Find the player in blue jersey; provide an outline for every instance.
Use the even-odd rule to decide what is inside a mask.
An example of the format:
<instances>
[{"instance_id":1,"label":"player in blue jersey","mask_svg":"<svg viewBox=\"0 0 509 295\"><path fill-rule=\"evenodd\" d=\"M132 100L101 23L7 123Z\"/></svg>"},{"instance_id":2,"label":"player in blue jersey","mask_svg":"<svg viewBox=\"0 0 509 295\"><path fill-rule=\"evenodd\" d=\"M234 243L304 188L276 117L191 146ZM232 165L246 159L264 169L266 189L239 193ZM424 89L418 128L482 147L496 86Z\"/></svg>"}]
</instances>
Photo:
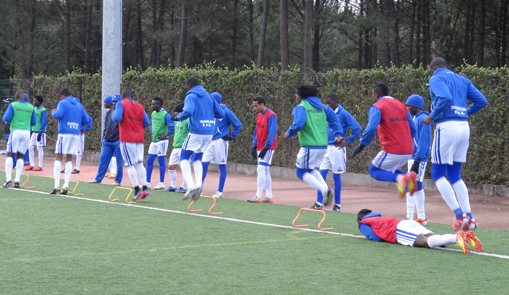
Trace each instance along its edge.
<instances>
[{"instance_id":1,"label":"player in blue jersey","mask_svg":"<svg viewBox=\"0 0 509 295\"><path fill-rule=\"evenodd\" d=\"M223 190L227 174L226 166L228 155L229 142L239 135L242 127L242 124L232 111L224 104L221 104L222 98L220 94L214 91L211 96L220 106L224 113L224 118L215 119L214 132L211 143L205 152L202 160L203 170L203 181L205 180L208 167L211 162L218 164L220 172L219 184L217 192L212 196L215 198L223 198ZM230 127L233 126L233 129L230 135Z\"/></svg>"},{"instance_id":2,"label":"player in blue jersey","mask_svg":"<svg viewBox=\"0 0 509 295\"><path fill-rule=\"evenodd\" d=\"M465 230L473 230L477 228L477 223L471 212L468 190L461 177L461 168L466 159L469 142L470 132L468 117L480 111L487 103L486 97L467 79L447 69L447 63L443 58L437 57L431 63L429 69L432 75L429 82L432 105L432 113L423 119L424 123L430 125L433 121L436 125L432 147L432 169L431 176L442 196L451 209L455 213L456 219L451 228L454 232L461 228ZM473 104L467 106L467 99Z\"/></svg>"}]
</instances>

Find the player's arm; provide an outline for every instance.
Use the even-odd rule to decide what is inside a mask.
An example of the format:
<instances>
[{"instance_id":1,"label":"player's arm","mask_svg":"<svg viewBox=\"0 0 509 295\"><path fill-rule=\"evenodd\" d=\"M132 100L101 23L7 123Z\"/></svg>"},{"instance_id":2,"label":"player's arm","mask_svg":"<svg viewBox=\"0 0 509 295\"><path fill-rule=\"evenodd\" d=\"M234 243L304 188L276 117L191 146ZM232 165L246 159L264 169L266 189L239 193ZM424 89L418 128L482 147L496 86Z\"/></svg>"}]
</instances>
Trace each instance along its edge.
<instances>
[{"instance_id":1,"label":"player's arm","mask_svg":"<svg viewBox=\"0 0 509 295\"><path fill-rule=\"evenodd\" d=\"M166 136L170 136L170 135L174 134L175 130L175 125L174 121L171 120L171 116L168 112L165 116L165 122L168 127L169 127L166 133Z\"/></svg>"},{"instance_id":2,"label":"player's arm","mask_svg":"<svg viewBox=\"0 0 509 295\"><path fill-rule=\"evenodd\" d=\"M214 117L217 118L224 118L225 116L225 112L223 110L215 100L216 99L212 99L213 103Z\"/></svg>"},{"instance_id":3,"label":"player's arm","mask_svg":"<svg viewBox=\"0 0 509 295\"><path fill-rule=\"evenodd\" d=\"M479 111L487 105L487 100L483 94L470 82L468 87L467 98L467 99L471 101L473 103L468 107L467 111L467 115L471 116Z\"/></svg>"},{"instance_id":4,"label":"player's arm","mask_svg":"<svg viewBox=\"0 0 509 295\"><path fill-rule=\"evenodd\" d=\"M370 226L361 222L359 226L359 229L361 233L369 239L373 241L382 242L383 240L374 233Z\"/></svg>"},{"instance_id":5,"label":"player's arm","mask_svg":"<svg viewBox=\"0 0 509 295\"><path fill-rule=\"evenodd\" d=\"M184 103L184 107L182 112L177 116L177 120L180 121L182 121L186 119L192 117L190 116L194 113L195 107L195 102L193 98L194 96L194 94L189 94L191 95L186 96Z\"/></svg>"},{"instance_id":6,"label":"player's arm","mask_svg":"<svg viewBox=\"0 0 509 295\"><path fill-rule=\"evenodd\" d=\"M43 133L43 129L44 131L47 125L47 111L43 111L41 114L41 124L39 133Z\"/></svg>"},{"instance_id":7,"label":"player's arm","mask_svg":"<svg viewBox=\"0 0 509 295\"><path fill-rule=\"evenodd\" d=\"M427 125L423 123L420 121L419 141L416 152L415 150L414 152L415 158L416 159L423 162L427 162L429 158L425 157L431 146L431 137L432 129L431 125Z\"/></svg>"},{"instance_id":8,"label":"player's arm","mask_svg":"<svg viewBox=\"0 0 509 295\"><path fill-rule=\"evenodd\" d=\"M84 108L82 108L82 123L81 123L83 127L82 126L82 131L87 132L92 128L93 119L88 115Z\"/></svg>"},{"instance_id":9,"label":"player's arm","mask_svg":"<svg viewBox=\"0 0 509 295\"><path fill-rule=\"evenodd\" d=\"M293 123L292 124L288 130L286 134L288 138L295 136L303 127L305 124L307 120L307 116L305 108L301 106L296 106L292 111L292 115L294 119Z\"/></svg>"},{"instance_id":10,"label":"player's arm","mask_svg":"<svg viewBox=\"0 0 509 295\"><path fill-rule=\"evenodd\" d=\"M432 77L429 81L430 86L430 90L432 97L434 96L435 98L433 102L433 109L430 116L433 120L440 114L446 111L446 107L451 104L452 100L452 96L444 80L440 77Z\"/></svg>"},{"instance_id":11,"label":"player's arm","mask_svg":"<svg viewBox=\"0 0 509 295\"><path fill-rule=\"evenodd\" d=\"M117 103L116 102L114 112L112 115L112 120L119 123L122 121L123 117L123 105L121 100L117 99L114 96L114 100L116 99Z\"/></svg>"},{"instance_id":12,"label":"player's arm","mask_svg":"<svg viewBox=\"0 0 509 295\"><path fill-rule=\"evenodd\" d=\"M415 138L415 136L417 132L417 130L411 114L409 110L407 113L407 119L409 126L412 138Z\"/></svg>"},{"instance_id":13,"label":"player's arm","mask_svg":"<svg viewBox=\"0 0 509 295\"><path fill-rule=\"evenodd\" d=\"M57 104L56 111L52 113L52 118L56 119L58 120L62 118L65 112L66 112L64 103L61 101Z\"/></svg>"},{"instance_id":14,"label":"player's arm","mask_svg":"<svg viewBox=\"0 0 509 295\"><path fill-rule=\"evenodd\" d=\"M13 109L11 104L8 105L10 106L8 106L6 111L3 117L3 121L6 122L10 122L12 120L13 116Z\"/></svg>"},{"instance_id":15,"label":"player's arm","mask_svg":"<svg viewBox=\"0 0 509 295\"><path fill-rule=\"evenodd\" d=\"M277 135L277 119L275 115L273 113L268 119L268 136L265 145L265 147L269 148L273 143Z\"/></svg>"},{"instance_id":16,"label":"player's arm","mask_svg":"<svg viewBox=\"0 0 509 295\"><path fill-rule=\"evenodd\" d=\"M347 126L352 130L352 132L347 141L350 145L352 143L358 138L362 131L362 127L360 125L356 120L350 113L346 111L341 111L343 112L347 122Z\"/></svg>"},{"instance_id":17,"label":"player's arm","mask_svg":"<svg viewBox=\"0 0 509 295\"><path fill-rule=\"evenodd\" d=\"M360 140L360 144L366 146L370 144L376 134L377 128L381 121L381 112L379 108L374 105L370 107L368 120L368 124L365 129L362 135Z\"/></svg>"},{"instance_id":18,"label":"player's arm","mask_svg":"<svg viewBox=\"0 0 509 295\"><path fill-rule=\"evenodd\" d=\"M324 109L329 127L330 128L332 129L334 133L334 137L340 137L343 132L343 130L342 126L339 121L339 119L337 115L329 106L325 105L324 104Z\"/></svg>"},{"instance_id":19,"label":"player's arm","mask_svg":"<svg viewBox=\"0 0 509 295\"><path fill-rule=\"evenodd\" d=\"M37 124L37 119L36 115L35 110L32 112L31 121L31 126L33 126Z\"/></svg>"},{"instance_id":20,"label":"player's arm","mask_svg":"<svg viewBox=\"0 0 509 295\"><path fill-rule=\"evenodd\" d=\"M143 128L145 128L150 125L151 127L150 121L146 112L144 110L144 115Z\"/></svg>"},{"instance_id":21,"label":"player's arm","mask_svg":"<svg viewBox=\"0 0 509 295\"><path fill-rule=\"evenodd\" d=\"M228 111L230 112L225 112L225 116L226 116L233 127L233 129L231 133L231 136L235 138L236 137L240 134L242 128L242 124L232 111Z\"/></svg>"},{"instance_id":22,"label":"player's arm","mask_svg":"<svg viewBox=\"0 0 509 295\"><path fill-rule=\"evenodd\" d=\"M257 128L255 124L255 126L253 140L252 144L255 148L257 145L257 140L258 142L257 137Z\"/></svg>"}]
</instances>

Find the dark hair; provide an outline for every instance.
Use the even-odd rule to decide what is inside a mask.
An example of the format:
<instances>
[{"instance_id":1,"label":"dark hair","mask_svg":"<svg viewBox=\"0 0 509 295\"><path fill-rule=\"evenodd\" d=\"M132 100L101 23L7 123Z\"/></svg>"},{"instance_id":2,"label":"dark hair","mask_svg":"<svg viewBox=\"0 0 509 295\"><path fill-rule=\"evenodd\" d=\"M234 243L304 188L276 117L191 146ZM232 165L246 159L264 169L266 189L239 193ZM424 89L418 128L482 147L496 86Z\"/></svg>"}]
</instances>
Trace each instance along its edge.
<instances>
[{"instance_id":1,"label":"dark hair","mask_svg":"<svg viewBox=\"0 0 509 295\"><path fill-rule=\"evenodd\" d=\"M42 104L43 102L43 97L38 95L39 96L35 96L35 99Z\"/></svg>"},{"instance_id":2,"label":"dark hair","mask_svg":"<svg viewBox=\"0 0 509 295\"><path fill-rule=\"evenodd\" d=\"M161 107L163 105L163 101L160 97L156 97L152 100L157 101L157 102Z\"/></svg>"},{"instance_id":3,"label":"dark hair","mask_svg":"<svg viewBox=\"0 0 509 295\"><path fill-rule=\"evenodd\" d=\"M357 220L362 220L362 218L368 214L372 213L372 210L368 209L362 209L358 212L357 216Z\"/></svg>"},{"instance_id":4,"label":"dark hair","mask_svg":"<svg viewBox=\"0 0 509 295\"><path fill-rule=\"evenodd\" d=\"M254 102L255 101L259 104L261 104L266 105L266 101L264 97L259 96L259 97L252 98L254 99L252 101Z\"/></svg>"},{"instance_id":5,"label":"dark hair","mask_svg":"<svg viewBox=\"0 0 509 295\"><path fill-rule=\"evenodd\" d=\"M132 88L130 87L125 87L124 89L123 87L122 94L122 98L127 97L132 98L133 94Z\"/></svg>"},{"instance_id":6,"label":"dark hair","mask_svg":"<svg viewBox=\"0 0 509 295\"><path fill-rule=\"evenodd\" d=\"M448 68L447 63L444 59L440 57L436 57L435 60L434 58L430 64L430 68L436 67L437 68Z\"/></svg>"},{"instance_id":7,"label":"dark hair","mask_svg":"<svg viewBox=\"0 0 509 295\"><path fill-rule=\"evenodd\" d=\"M60 95L67 97L67 96L71 96L71 91L70 93L69 89L65 88L60 91Z\"/></svg>"},{"instance_id":8,"label":"dark hair","mask_svg":"<svg viewBox=\"0 0 509 295\"><path fill-rule=\"evenodd\" d=\"M174 112L178 112L179 113L183 111L184 103L182 103L178 104L174 109Z\"/></svg>"},{"instance_id":9,"label":"dark hair","mask_svg":"<svg viewBox=\"0 0 509 295\"><path fill-rule=\"evenodd\" d=\"M195 77L191 77L187 80L187 84L194 87L195 86L199 85L199 80Z\"/></svg>"},{"instance_id":10,"label":"dark hair","mask_svg":"<svg viewBox=\"0 0 509 295\"><path fill-rule=\"evenodd\" d=\"M388 86L386 84L380 83L373 88L373 92L378 94L382 96L388 96L389 94Z\"/></svg>"},{"instance_id":11,"label":"dark hair","mask_svg":"<svg viewBox=\"0 0 509 295\"><path fill-rule=\"evenodd\" d=\"M307 98L313 96L317 96L319 92L317 87L310 85L302 85L298 87L297 88L297 94L302 98Z\"/></svg>"},{"instance_id":12,"label":"dark hair","mask_svg":"<svg viewBox=\"0 0 509 295\"><path fill-rule=\"evenodd\" d=\"M329 99L335 102L338 102L339 104L339 99L337 95L334 93L330 93L332 94L327 95L326 99Z\"/></svg>"}]
</instances>

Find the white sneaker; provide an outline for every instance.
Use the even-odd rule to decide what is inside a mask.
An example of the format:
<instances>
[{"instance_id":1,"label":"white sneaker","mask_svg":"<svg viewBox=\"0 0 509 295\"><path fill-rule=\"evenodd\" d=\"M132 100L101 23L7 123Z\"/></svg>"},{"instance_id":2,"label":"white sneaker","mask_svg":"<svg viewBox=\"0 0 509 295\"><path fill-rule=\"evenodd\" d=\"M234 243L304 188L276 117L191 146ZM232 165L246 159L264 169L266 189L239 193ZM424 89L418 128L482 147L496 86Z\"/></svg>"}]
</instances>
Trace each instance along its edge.
<instances>
[{"instance_id":1,"label":"white sneaker","mask_svg":"<svg viewBox=\"0 0 509 295\"><path fill-rule=\"evenodd\" d=\"M158 183L158 185L154 187L154 190L162 190L166 187L165 186L163 182L159 182L161 183Z\"/></svg>"},{"instance_id":2,"label":"white sneaker","mask_svg":"<svg viewBox=\"0 0 509 295\"><path fill-rule=\"evenodd\" d=\"M211 197L216 198L223 198L223 192L218 192L220 191L217 192Z\"/></svg>"},{"instance_id":3,"label":"white sneaker","mask_svg":"<svg viewBox=\"0 0 509 295\"><path fill-rule=\"evenodd\" d=\"M151 189L151 184L150 183L146 183L148 184L146 185L148 189Z\"/></svg>"}]
</instances>

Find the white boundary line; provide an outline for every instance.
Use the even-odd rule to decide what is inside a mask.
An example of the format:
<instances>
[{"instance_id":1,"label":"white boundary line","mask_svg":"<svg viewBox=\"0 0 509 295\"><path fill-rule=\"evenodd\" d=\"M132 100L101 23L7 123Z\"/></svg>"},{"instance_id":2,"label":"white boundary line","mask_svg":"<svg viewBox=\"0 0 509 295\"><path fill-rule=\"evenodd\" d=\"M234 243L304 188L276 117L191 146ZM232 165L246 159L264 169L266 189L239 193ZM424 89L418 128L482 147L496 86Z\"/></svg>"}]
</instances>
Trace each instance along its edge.
<instances>
[{"instance_id":1,"label":"white boundary line","mask_svg":"<svg viewBox=\"0 0 509 295\"><path fill-rule=\"evenodd\" d=\"M111 202L106 200L85 198L71 195L63 195L59 194L54 196L59 196L69 198L82 200L102 203L125 206L152 210L173 213L194 216L224 220L258 225L269 226L279 228L297 230L329 234L349 237L365 239L365 236L342 233L330 231L325 231L306 228L298 228L291 226L287 226L275 224L245 220L233 218L221 217L213 215L208 215L192 213L168 209L144 206L135 204L130 204L118 202ZM502 255L498 254L481 252L482 253L475 252L471 252L471 254L494 257L499 258L505 259L509 259L509 255ZM16 189L16 190L47 195L51 195L49 193L38 191L23 189ZM436 247L432 249L460 252L463 252L458 249Z\"/></svg>"}]
</instances>

